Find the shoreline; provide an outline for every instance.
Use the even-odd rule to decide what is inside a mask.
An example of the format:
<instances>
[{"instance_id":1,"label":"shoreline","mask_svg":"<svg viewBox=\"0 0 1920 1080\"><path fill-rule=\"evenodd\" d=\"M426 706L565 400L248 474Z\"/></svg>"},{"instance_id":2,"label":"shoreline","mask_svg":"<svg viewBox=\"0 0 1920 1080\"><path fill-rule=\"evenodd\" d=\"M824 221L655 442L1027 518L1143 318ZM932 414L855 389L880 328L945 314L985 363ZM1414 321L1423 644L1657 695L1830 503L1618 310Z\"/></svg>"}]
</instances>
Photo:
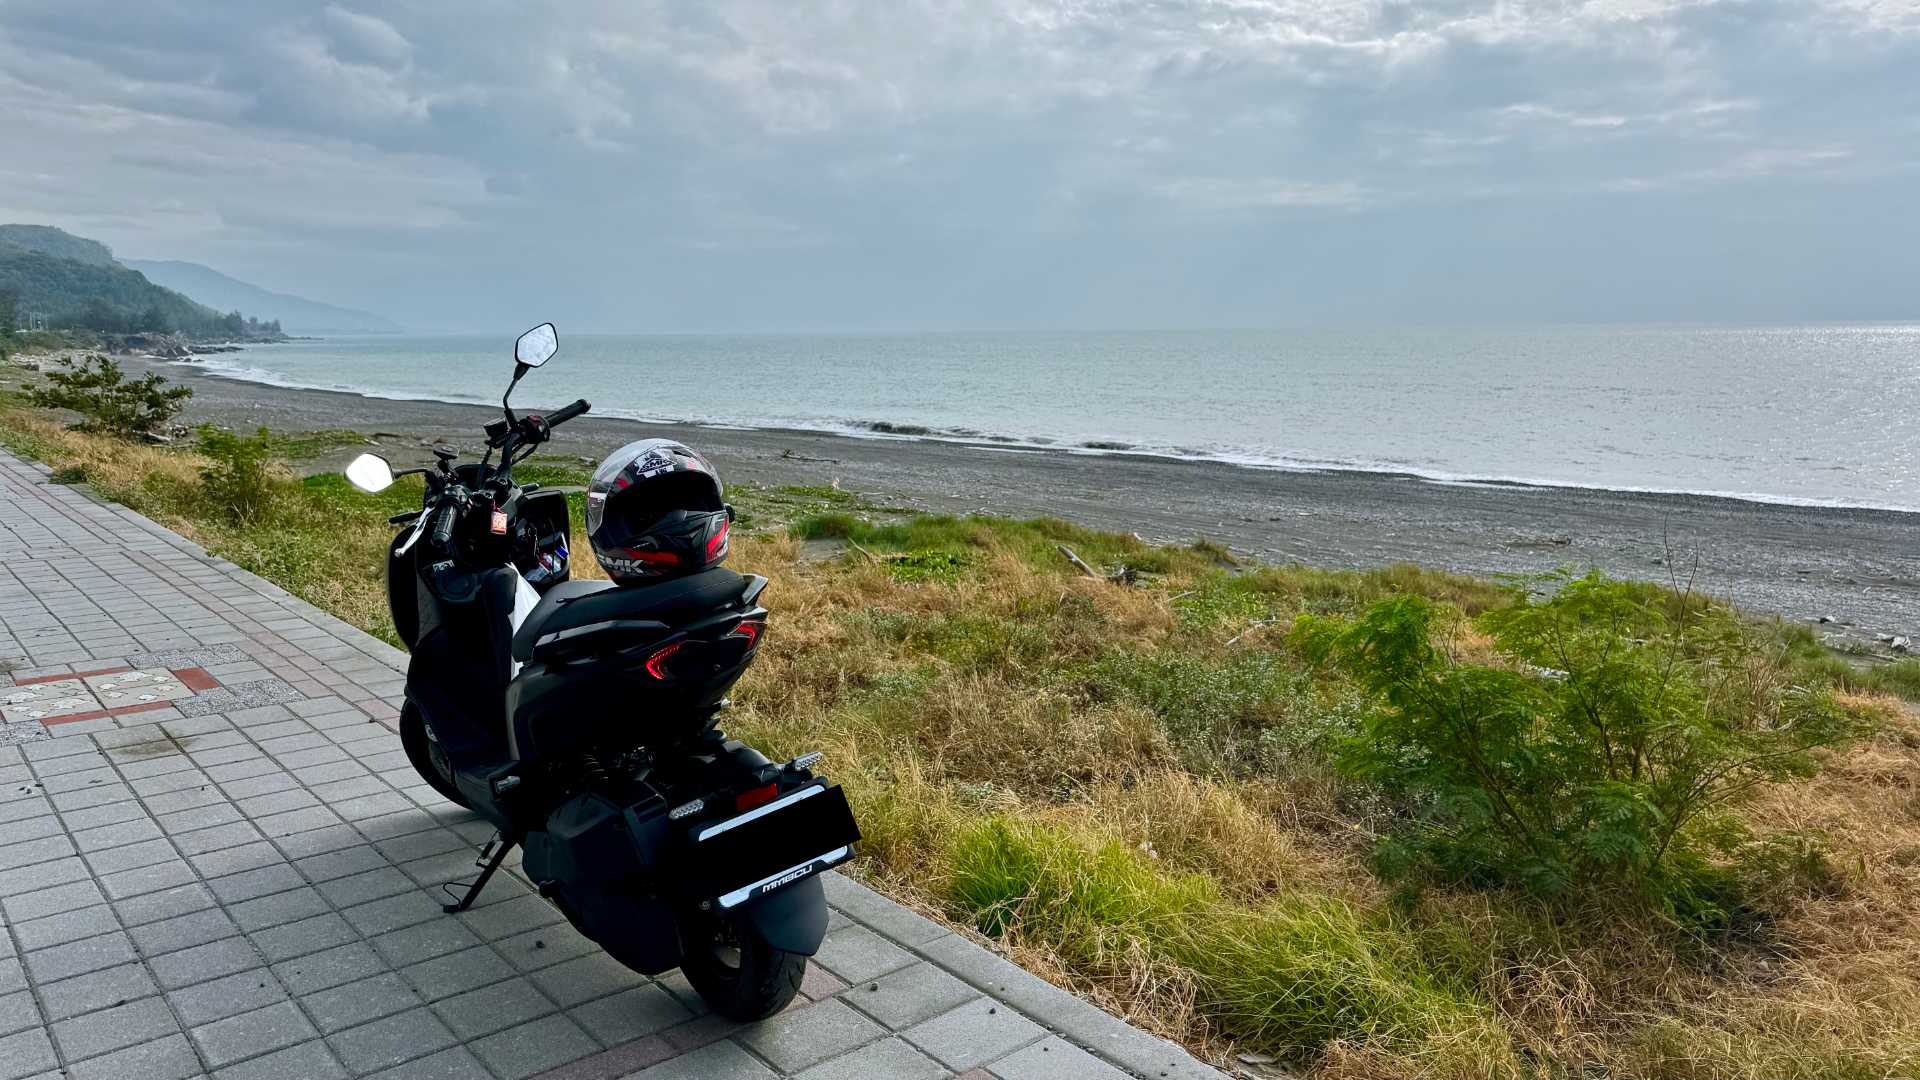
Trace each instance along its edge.
<instances>
[{"instance_id":1,"label":"shoreline","mask_svg":"<svg viewBox=\"0 0 1920 1080\"><path fill-rule=\"evenodd\" d=\"M1599 484L1531 477L1426 471L1372 463L1221 454L1104 440L1078 442L876 420L857 420L811 426L762 425L611 410L595 414L602 418L677 429L754 431L881 441L947 443L986 451L1087 456L1134 457L1213 464L1259 471L1294 473L1336 473L1411 480L1445 486L1586 491L1708 499L1797 508L1876 511L1920 516L1920 507L1838 499L1826 499L1747 492ZM233 369L220 370L203 357L182 358L132 357L161 369L185 367L199 377L286 391L334 394L371 401L489 407L490 401L378 392L364 389L299 384L247 377Z\"/></svg>"},{"instance_id":2,"label":"shoreline","mask_svg":"<svg viewBox=\"0 0 1920 1080\"><path fill-rule=\"evenodd\" d=\"M545 453L595 462L622 443L651 434L679 438L712 458L726 480L778 487L834 484L889 506L934 513L1051 516L1165 542L1213 541L1257 561L1362 568L1406 561L1485 577L1541 574L1566 566L1696 588L1754 612L1806 623L1829 618L1818 630L1870 644L1880 634L1914 636L1920 629L1920 513L1888 509L1794 505L1705 495L1432 480L1401 473L1265 468L1152 455L786 429L661 423L591 414L563 427ZM370 447L402 465L425 463L435 438L478 456L481 424L499 414L494 406L374 397L343 391L290 388L220 376L194 365L126 357L133 375L152 369L196 392L181 422L288 431L352 429L371 445L343 449L308 463L312 469L335 469Z\"/></svg>"}]
</instances>

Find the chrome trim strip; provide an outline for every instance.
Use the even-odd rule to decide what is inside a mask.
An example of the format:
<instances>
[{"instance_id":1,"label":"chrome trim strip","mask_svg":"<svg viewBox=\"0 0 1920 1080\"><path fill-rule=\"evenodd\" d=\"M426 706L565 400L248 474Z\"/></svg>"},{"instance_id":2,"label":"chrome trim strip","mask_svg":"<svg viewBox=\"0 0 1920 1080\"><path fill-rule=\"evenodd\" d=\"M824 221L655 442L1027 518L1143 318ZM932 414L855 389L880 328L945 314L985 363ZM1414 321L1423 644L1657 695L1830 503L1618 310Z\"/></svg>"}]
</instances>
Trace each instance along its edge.
<instances>
[{"instance_id":1,"label":"chrome trim strip","mask_svg":"<svg viewBox=\"0 0 1920 1080\"><path fill-rule=\"evenodd\" d=\"M850 845L838 848L725 894L716 899L721 909L729 909L743 903L757 890L785 876L803 870L827 864L827 868L850 855Z\"/></svg>"},{"instance_id":2,"label":"chrome trim strip","mask_svg":"<svg viewBox=\"0 0 1920 1080\"><path fill-rule=\"evenodd\" d=\"M809 797L822 793L826 788L815 784L735 817L705 828L695 835L695 841L699 842L767 815Z\"/></svg>"}]
</instances>

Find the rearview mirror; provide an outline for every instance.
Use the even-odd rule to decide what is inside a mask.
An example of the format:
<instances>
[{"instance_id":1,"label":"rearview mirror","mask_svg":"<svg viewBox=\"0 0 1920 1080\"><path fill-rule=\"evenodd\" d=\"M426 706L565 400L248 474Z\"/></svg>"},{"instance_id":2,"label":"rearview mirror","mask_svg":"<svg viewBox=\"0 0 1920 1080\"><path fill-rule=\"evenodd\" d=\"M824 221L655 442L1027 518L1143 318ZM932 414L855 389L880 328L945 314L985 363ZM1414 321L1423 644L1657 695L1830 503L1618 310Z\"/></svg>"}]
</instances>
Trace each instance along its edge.
<instances>
[{"instance_id":1,"label":"rearview mirror","mask_svg":"<svg viewBox=\"0 0 1920 1080\"><path fill-rule=\"evenodd\" d=\"M347 466L345 474L351 484L362 491L373 493L381 491L392 485L395 479L390 463L380 456L363 453Z\"/></svg>"},{"instance_id":2,"label":"rearview mirror","mask_svg":"<svg viewBox=\"0 0 1920 1080\"><path fill-rule=\"evenodd\" d=\"M536 368L541 366L557 353L557 330L550 321L539 325L521 335L516 342L515 358L518 363L529 368Z\"/></svg>"}]
</instances>

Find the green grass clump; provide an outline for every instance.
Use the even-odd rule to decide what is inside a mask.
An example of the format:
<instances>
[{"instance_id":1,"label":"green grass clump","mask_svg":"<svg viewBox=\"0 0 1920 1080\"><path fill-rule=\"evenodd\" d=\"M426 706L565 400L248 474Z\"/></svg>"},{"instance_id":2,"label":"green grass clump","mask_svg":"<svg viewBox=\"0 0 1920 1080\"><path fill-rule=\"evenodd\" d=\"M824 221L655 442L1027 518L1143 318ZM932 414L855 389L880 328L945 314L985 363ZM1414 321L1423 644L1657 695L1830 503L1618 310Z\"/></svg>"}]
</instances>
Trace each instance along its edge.
<instances>
[{"instance_id":1,"label":"green grass clump","mask_svg":"<svg viewBox=\"0 0 1920 1080\"><path fill-rule=\"evenodd\" d=\"M1424 969L1416 937L1389 917L1365 914L1351 904L1328 896L1283 896L1253 908L1224 903L1214 882L1205 875L1169 873L1147 864L1138 851L1116 841L1099 841L1007 815L992 815L968 827L953 843L946 897L956 913L990 935L1043 946L1073 969L1093 977L1123 977L1144 967L1170 965L1192 981L1195 1009L1220 1033L1243 1045L1299 1061L1310 1060L1338 1040L1378 1050L1431 1053L1436 1047L1471 1048L1495 1071L1507 1071L1505 1040L1489 1011L1466 990L1443 985Z\"/></svg>"}]
</instances>

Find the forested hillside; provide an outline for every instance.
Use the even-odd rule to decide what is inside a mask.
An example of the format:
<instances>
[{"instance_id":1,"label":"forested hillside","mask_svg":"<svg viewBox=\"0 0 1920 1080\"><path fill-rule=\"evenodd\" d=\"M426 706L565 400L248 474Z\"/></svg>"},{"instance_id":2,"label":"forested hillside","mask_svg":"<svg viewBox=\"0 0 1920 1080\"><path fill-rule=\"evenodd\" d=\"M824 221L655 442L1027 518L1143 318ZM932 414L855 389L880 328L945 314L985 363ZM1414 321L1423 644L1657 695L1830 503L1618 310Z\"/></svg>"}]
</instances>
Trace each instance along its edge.
<instances>
[{"instance_id":1,"label":"forested hillside","mask_svg":"<svg viewBox=\"0 0 1920 1080\"><path fill-rule=\"evenodd\" d=\"M44 226L0 225L0 312L11 308L19 326L36 325L59 329L83 329L113 333L176 332L195 338L279 337L278 324L248 319L238 311L222 314L175 291L157 286L140 273L118 263L105 245Z\"/></svg>"}]
</instances>

